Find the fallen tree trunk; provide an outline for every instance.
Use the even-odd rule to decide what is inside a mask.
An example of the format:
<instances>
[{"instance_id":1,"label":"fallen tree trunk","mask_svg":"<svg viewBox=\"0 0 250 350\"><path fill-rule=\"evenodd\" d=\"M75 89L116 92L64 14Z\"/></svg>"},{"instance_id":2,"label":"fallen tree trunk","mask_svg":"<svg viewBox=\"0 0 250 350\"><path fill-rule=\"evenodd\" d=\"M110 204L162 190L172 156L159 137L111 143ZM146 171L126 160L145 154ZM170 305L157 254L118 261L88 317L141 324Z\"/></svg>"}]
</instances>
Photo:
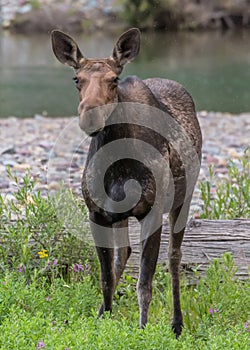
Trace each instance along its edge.
<instances>
[{"instance_id":1,"label":"fallen tree trunk","mask_svg":"<svg viewBox=\"0 0 250 350\"><path fill-rule=\"evenodd\" d=\"M250 220L243 219L229 220L202 220L191 220L187 226L182 246L182 260L181 264L183 269L189 273L195 269L203 273L207 268L211 260L215 258L220 258L225 252L231 252L234 258L235 265L238 269L236 275L243 280L249 278L250 254ZM140 225L134 220L130 220L130 236L132 247L132 254L128 263L130 272L134 277L138 277L140 254ZM160 251L158 262L167 264L168 260L168 247L169 227L165 216L164 221L163 228Z\"/></svg>"}]
</instances>

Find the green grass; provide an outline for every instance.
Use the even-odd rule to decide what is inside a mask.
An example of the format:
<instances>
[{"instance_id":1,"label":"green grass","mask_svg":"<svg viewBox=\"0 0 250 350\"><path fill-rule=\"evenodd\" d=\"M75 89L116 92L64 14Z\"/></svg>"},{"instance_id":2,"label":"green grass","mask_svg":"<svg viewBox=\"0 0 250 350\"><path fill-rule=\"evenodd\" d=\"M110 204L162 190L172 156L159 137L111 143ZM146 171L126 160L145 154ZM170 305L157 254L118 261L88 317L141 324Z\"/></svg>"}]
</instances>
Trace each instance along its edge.
<instances>
[{"instance_id":1,"label":"green grass","mask_svg":"<svg viewBox=\"0 0 250 350\"><path fill-rule=\"evenodd\" d=\"M249 319L250 287L248 283L240 282L234 279L234 270L232 257L227 253L221 262L215 260L209 268L205 277L201 278L195 287L182 287L182 303L184 314L185 327L179 341L174 338L170 325L172 311L169 273L164 272L162 268L158 268L154 282L154 294L150 312L150 318L149 323L144 331L140 330L138 326L138 310L134 279L124 278L122 287L119 287L114 302L113 314L102 319L97 319L96 314L101 300L99 286L93 282L91 276L86 276L83 272L76 282L67 283L61 278L56 278L50 283L45 279L36 280L28 284L22 273L12 272L7 271L2 273L0 284L0 349L35 349L40 342L44 343L47 349L165 349L248 349L250 338L249 328L246 323Z\"/></svg>"},{"instance_id":2,"label":"green grass","mask_svg":"<svg viewBox=\"0 0 250 350\"><path fill-rule=\"evenodd\" d=\"M99 282L99 268L93 246L87 241L76 236L72 230L73 226L66 228L57 213L56 204L63 194L59 193L56 197L43 198L40 193L34 191L34 183L28 174L21 180L9 173L12 180L16 182L17 190L12 200L6 200L5 196L0 197L0 349L35 349L40 348L61 350L70 349L122 349L171 349L238 349L242 350L249 349L250 335L250 281L239 281L235 276L236 271L232 256L228 253L219 260L212 261L205 275L201 276L196 273L197 282L196 286L189 286L184 277L182 281L181 300L185 327L179 341L176 340L171 329L172 308L170 276L164 267L158 265L154 280L153 298L150 309L149 323L143 331L139 329L139 311L136 293L136 280L129 276L124 275L115 295L112 315L106 314L104 319L97 319L97 314L101 301L101 294ZM203 217L222 218L248 216L249 190L249 164L246 160L247 153L237 166L232 163L229 167L229 177L226 183L216 183L216 191L212 192L211 179L201 187L204 204ZM86 209L80 200L77 204L86 219ZM72 218L73 224L78 225L69 207L68 215ZM239 208L232 203L235 199L239 200ZM215 195L222 192L221 196Z\"/></svg>"}]
</instances>

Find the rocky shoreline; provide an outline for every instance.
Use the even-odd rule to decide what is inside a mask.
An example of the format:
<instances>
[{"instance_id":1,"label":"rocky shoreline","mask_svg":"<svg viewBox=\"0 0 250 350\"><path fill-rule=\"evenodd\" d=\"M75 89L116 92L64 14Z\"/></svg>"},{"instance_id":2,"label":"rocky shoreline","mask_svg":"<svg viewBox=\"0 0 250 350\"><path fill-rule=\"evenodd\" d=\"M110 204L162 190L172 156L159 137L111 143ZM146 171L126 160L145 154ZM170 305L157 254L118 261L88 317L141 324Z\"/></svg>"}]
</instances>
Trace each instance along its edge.
<instances>
[{"instance_id":1,"label":"rocky shoreline","mask_svg":"<svg viewBox=\"0 0 250 350\"><path fill-rule=\"evenodd\" d=\"M36 182L35 189L41 191L42 195L47 195L49 191L58 191L63 181L65 187L70 187L77 196L81 196L81 176L86 158L90 139L79 129L77 117L59 118L51 118L37 115L33 118L18 119L14 117L0 119L0 190L8 199L12 198L16 188L15 184L8 176L7 172L8 166L19 179L20 184L27 170ZM209 166L213 164L217 180L227 177L227 164L229 160L239 160L250 142L250 113L235 115L225 113L207 112L203 111L198 113L200 123L203 135L203 153L202 164L199 181L203 180L208 177ZM200 194L197 186L194 196L192 206L192 213L199 212L201 205Z\"/></svg>"},{"instance_id":2,"label":"rocky shoreline","mask_svg":"<svg viewBox=\"0 0 250 350\"><path fill-rule=\"evenodd\" d=\"M120 7L115 4L113 0L109 0L105 2L91 2L70 0L64 1L55 1L57 0L44 1L36 0L36 2L24 1L22 2L15 0L7 4L3 4L1 13L0 14L0 24L3 28L19 34L21 33L30 35L36 33L47 33L56 28L69 32L88 32L105 29L107 32L120 27L124 27L125 23L120 23L121 19L118 14Z\"/></svg>"},{"instance_id":3,"label":"rocky shoreline","mask_svg":"<svg viewBox=\"0 0 250 350\"><path fill-rule=\"evenodd\" d=\"M0 3L0 27L19 33L31 34L41 32L47 33L55 28L70 32L86 32L98 30L112 31L117 28L123 28L136 26L146 30L152 29L161 30L230 30L238 28L250 28L250 10L248 0L234 1L230 0L226 1L202 1L192 0L181 2L177 0L167 1L143 1L135 2L131 0L121 1L110 0L100 1L68 0L56 1L58 0L37 0L33 1L25 0L14 0Z\"/></svg>"}]
</instances>

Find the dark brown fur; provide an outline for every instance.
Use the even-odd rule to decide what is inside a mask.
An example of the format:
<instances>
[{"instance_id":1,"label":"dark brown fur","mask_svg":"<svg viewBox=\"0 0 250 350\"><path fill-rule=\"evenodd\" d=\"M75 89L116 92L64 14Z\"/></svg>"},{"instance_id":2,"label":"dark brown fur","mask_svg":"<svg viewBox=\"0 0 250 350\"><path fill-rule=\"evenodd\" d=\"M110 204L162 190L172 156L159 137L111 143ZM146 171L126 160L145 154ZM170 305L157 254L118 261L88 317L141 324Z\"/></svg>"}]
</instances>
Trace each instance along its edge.
<instances>
[{"instance_id":1,"label":"dark brown fur","mask_svg":"<svg viewBox=\"0 0 250 350\"><path fill-rule=\"evenodd\" d=\"M115 46L112 57L105 59L86 59L81 53L77 45L72 38L58 31L52 33L53 50L60 61L69 65L75 69L80 99L79 109L80 127L93 137L91 143L82 182L82 189L84 198L89 210L90 223L101 267L101 279L103 295L103 302L99 311L99 315L112 310L112 301L116 286L123 272L131 252L128 234L128 218L133 215L141 222L142 230L142 246L140 275L138 282L138 297L140 308L140 326L144 327L148 320L148 310L152 295L152 281L157 261L160 243L162 220L162 215L166 210L168 188L164 187L164 179L161 184L164 201L159 206L153 217L149 215L155 201L157 184L152 172L155 168L160 174L162 163L153 159L147 159L152 168L130 157L121 159L113 163L106 172L104 179L104 184L107 195L114 201L118 202L123 200L125 196L124 187L127 181L133 179L139 182L142 190L139 201L131 208L124 212L117 212L110 207L110 210L103 209L105 203L94 201L87 185L88 180L93 188L99 187L96 175L101 166L101 161L96 161L90 166L92 158L103 146L115 140L129 140L134 154L139 154L146 159L147 155L139 153L144 151L139 149L135 140L140 140L154 147L168 163L173 176L174 186L174 198L169 212L170 226L169 263L172 280L173 302L174 307L173 324L173 329L177 337L181 334L183 323L180 302L179 279L179 268L181 257L181 246L193 190L198 175L201 155L201 134L192 98L181 85L173 81L157 78L142 80L136 77L129 77L118 83L117 78L125 64L136 56L139 51L139 30L131 29L120 37ZM108 125L102 111L96 113L91 116L91 112L95 108L103 105L110 106L109 120L116 116L118 106L124 102L138 103L152 107L171 116L172 120L183 128L197 157L198 164L188 163L185 168L178 150L169 139L160 135L154 129L126 122L126 111L124 115L124 124ZM116 241L118 248L114 249L112 245L103 246L99 244L104 238ZM192 173L191 190L186 182L187 171ZM110 229L114 230L114 238L110 236ZM182 226L176 225L181 216ZM178 142L185 142L180 134ZM187 158L192 156L184 149ZM130 191L127 195L133 197L134 193ZM150 231L152 227L157 227L154 231ZM157 123L157 116L153 122ZM119 229L119 236L115 233ZM102 228L101 233L97 226Z\"/></svg>"}]
</instances>

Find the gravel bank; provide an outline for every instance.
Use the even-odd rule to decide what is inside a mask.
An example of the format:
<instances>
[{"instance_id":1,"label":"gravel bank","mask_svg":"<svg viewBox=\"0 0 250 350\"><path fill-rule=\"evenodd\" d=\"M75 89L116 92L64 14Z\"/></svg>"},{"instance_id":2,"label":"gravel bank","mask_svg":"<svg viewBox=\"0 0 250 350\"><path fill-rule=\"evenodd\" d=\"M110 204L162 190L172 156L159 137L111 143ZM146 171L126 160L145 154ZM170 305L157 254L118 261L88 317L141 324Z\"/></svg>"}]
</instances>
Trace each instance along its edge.
<instances>
[{"instance_id":1,"label":"gravel bank","mask_svg":"<svg viewBox=\"0 0 250 350\"><path fill-rule=\"evenodd\" d=\"M5 119L0 119L0 191L11 198L16 189L14 183L7 177L7 166L20 178L20 183L27 169L36 181L36 189L41 191L45 195L50 191L58 191L61 181L64 181L65 185L71 187L76 195L81 195L80 183L89 144L89 139L79 130L77 117L61 118L49 118L38 115L33 118L19 119L12 117ZM203 134L203 153L202 166L199 181L207 177L209 165L214 164L217 179L227 177L227 163L229 159L236 160L242 156L245 148L250 145L250 113L237 115L208 112L199 112L198 116ZM198 212L201 204L198 189L196 189L192 206L192 212Z\"/></svg>"}]
</instances>

